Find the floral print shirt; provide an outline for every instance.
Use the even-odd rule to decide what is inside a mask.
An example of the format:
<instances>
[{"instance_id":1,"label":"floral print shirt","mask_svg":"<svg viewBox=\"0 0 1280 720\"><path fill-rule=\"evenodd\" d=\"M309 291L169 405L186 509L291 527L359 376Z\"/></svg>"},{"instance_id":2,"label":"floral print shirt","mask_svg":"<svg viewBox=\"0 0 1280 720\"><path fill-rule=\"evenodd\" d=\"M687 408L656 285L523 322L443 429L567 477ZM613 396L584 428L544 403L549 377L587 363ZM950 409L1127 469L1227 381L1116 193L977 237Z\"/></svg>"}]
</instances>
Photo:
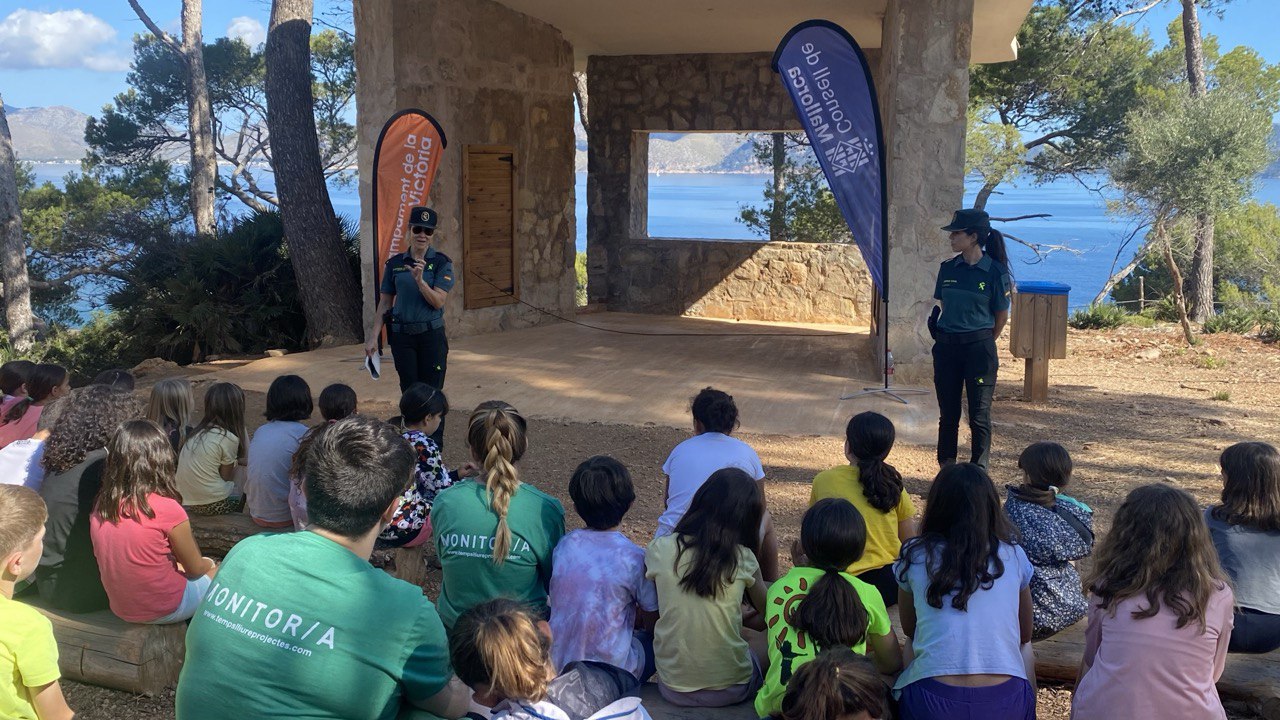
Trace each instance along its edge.
<instances>
[{"instance_id":1,"label":"floral print shirt","mask_svg":"<svg viewBox=\"0 0 1280 720\"><path fill-rule=\"evenodd\" d=\"M393 517L390 526L378 536L377 545L382 548L403 546L418 536L429 517L431 508L438 492L452 485L452 479L443 462L441 453L436 443L426 434L418 430L408 430L402 435L413 445L417 458L413 483L400 498L400 506Z\"/></svg>"},{"instance_id":2,"label":"floral print shirt","mask_svg":"<svg viewBox=\"0 0 1280 720\"><path fill-rule=\"evenodd\" d=\"M1009 486L1004 510L1021 534L1020 543L1035 569L1030 586L1033 600L1034 638L1041 639L1057 633L1081 620L1088 613L1088 603L1083 591L1081 579L1072 562L1091 555L1092 543L1086 542L1076 530L1052 508L1039 505L1021 498L1014 487ZM1088 527L1092 530L1092 510L1075 499L1059 494L1056 502Z\"/></svg>"}]
</instances>

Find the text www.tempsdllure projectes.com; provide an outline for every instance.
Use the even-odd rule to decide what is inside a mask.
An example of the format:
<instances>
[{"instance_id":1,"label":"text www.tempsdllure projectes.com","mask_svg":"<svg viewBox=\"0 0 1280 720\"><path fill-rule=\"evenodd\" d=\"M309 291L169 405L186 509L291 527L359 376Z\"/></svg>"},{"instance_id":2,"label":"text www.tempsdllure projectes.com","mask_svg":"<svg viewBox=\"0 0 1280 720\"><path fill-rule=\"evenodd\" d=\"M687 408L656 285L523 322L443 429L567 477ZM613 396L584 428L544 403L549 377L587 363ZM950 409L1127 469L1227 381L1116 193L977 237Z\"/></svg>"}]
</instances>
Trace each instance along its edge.
<instances>
[{"instance_id":1,"label":"text www.tempsdllure projectes.com","mask_svg":"<svg viewBox=\"0 0 1280 720\"><path fill-rule=\"evenodd\" d=\"M311 650L285 642L275 637L269 636L245 627L238 623L234 623L223 617L205 610L203 614L207 617L230 629L245 635L251 639L257 640L265 644L272 645L305 656L309 656L313 654Z\"/></svg>"}]
</instances>

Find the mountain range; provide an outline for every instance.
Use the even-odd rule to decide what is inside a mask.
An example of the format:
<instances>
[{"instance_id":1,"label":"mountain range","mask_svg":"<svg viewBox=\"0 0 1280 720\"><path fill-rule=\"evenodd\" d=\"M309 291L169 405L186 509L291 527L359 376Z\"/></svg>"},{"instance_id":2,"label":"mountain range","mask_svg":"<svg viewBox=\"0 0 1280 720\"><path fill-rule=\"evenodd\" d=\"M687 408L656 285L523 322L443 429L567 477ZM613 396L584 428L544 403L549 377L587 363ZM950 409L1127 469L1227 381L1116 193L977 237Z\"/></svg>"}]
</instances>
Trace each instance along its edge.
<instances>
[{"instance_id":1,"label":"mountain range","mask_svg":"<svg viewBox=\"0 0 1280 720\"><path fill-rule=\"evenodd\" d=\"M89 116L72 108L63 106L20 108L5 105L5 109L16 154L20 161L77 163L85 154L88 149L84 139L85 125Z\"/></svg>"}]
</instances>

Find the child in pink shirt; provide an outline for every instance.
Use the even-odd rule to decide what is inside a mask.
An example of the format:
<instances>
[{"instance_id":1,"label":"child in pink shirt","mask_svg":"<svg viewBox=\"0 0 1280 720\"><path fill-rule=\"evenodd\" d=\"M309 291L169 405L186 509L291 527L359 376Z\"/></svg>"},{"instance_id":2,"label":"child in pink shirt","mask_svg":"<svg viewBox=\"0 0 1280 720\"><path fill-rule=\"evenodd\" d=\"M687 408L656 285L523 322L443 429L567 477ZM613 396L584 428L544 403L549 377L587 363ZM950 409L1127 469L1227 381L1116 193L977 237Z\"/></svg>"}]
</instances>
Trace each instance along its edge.
<instances>
[{"instance_id":1,"label":"child in pink shirt","mask_svg":"<svg viewBox=\"0 0 1280 720\"><path fill-rule=\"evenodd\" d=\"M112 612L128 622L163 624L181 622L192 617L209 587L217 564L202 556L174 484L175 458L167 434L151 420L132 420L124 423L110 440L102 487L90 520L90 536Z\"/></svg>"},{"instance_id":2,"label":"child in pink shirt","mask_svg":"<svg viewBox=\"0 0 1280 720\"><path fill-rule=\"evenodd\" d=\"M13 396L0 403L0 449L17 440L30 438L37 432L37 426L44 404L70 393L70 378L66 369L58 365L41 363L33 368L25 383L26 395Z\"/></svg>"},{"instance_id":3,"label":"child in pink shirt","mask_svg":"<svg viewBox=\"0 0 1280 720\"><path fill-rule=\"evenodd\" d=\"M1072 719L1121 718L1132 720L1163 720L1167 718L1226 719L1226 714L1214 684L1223 672L1232 628L1234 599L1199 508L1187 492L1165 485L1148 485L1133 490L1116 513L1111 531L1102 542L1088 587L1092 595L1082 665L1072 704Z\"/></svg>"}]
</instances>

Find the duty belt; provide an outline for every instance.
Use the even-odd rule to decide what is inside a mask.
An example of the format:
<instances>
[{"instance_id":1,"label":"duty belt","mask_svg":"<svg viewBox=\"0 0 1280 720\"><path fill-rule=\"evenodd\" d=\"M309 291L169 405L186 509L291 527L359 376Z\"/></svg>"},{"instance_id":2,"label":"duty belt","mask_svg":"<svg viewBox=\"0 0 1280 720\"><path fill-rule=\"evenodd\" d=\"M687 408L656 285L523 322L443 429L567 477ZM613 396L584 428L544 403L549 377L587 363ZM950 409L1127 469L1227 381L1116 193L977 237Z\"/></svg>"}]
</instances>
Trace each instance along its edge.
<instances>
[{"instance_id":1,"label":"duty belt","mask_svg":"<svg viewBox=\"0 0 1280 720\"><path fill-rule=\"evenodd\" d=\"M995 336L992 328L960 333L952 333L944 331L939 331L937 335L936 342L940 344L959 345L974 343L990 339Z\"/></svg>"},{"instance_id":2,"label":"duty belt","mask_svg":"<svg viewBox=\"0 0 1280 720\"><path fill-rule=\"evenodd\" d=\"M391 320L391 332L413 335L418 334L432 330L436 330L444 327L444 320L442 316L429 321L408 323L398 321L394 316Z\"/></svg>"}]
</instances>

